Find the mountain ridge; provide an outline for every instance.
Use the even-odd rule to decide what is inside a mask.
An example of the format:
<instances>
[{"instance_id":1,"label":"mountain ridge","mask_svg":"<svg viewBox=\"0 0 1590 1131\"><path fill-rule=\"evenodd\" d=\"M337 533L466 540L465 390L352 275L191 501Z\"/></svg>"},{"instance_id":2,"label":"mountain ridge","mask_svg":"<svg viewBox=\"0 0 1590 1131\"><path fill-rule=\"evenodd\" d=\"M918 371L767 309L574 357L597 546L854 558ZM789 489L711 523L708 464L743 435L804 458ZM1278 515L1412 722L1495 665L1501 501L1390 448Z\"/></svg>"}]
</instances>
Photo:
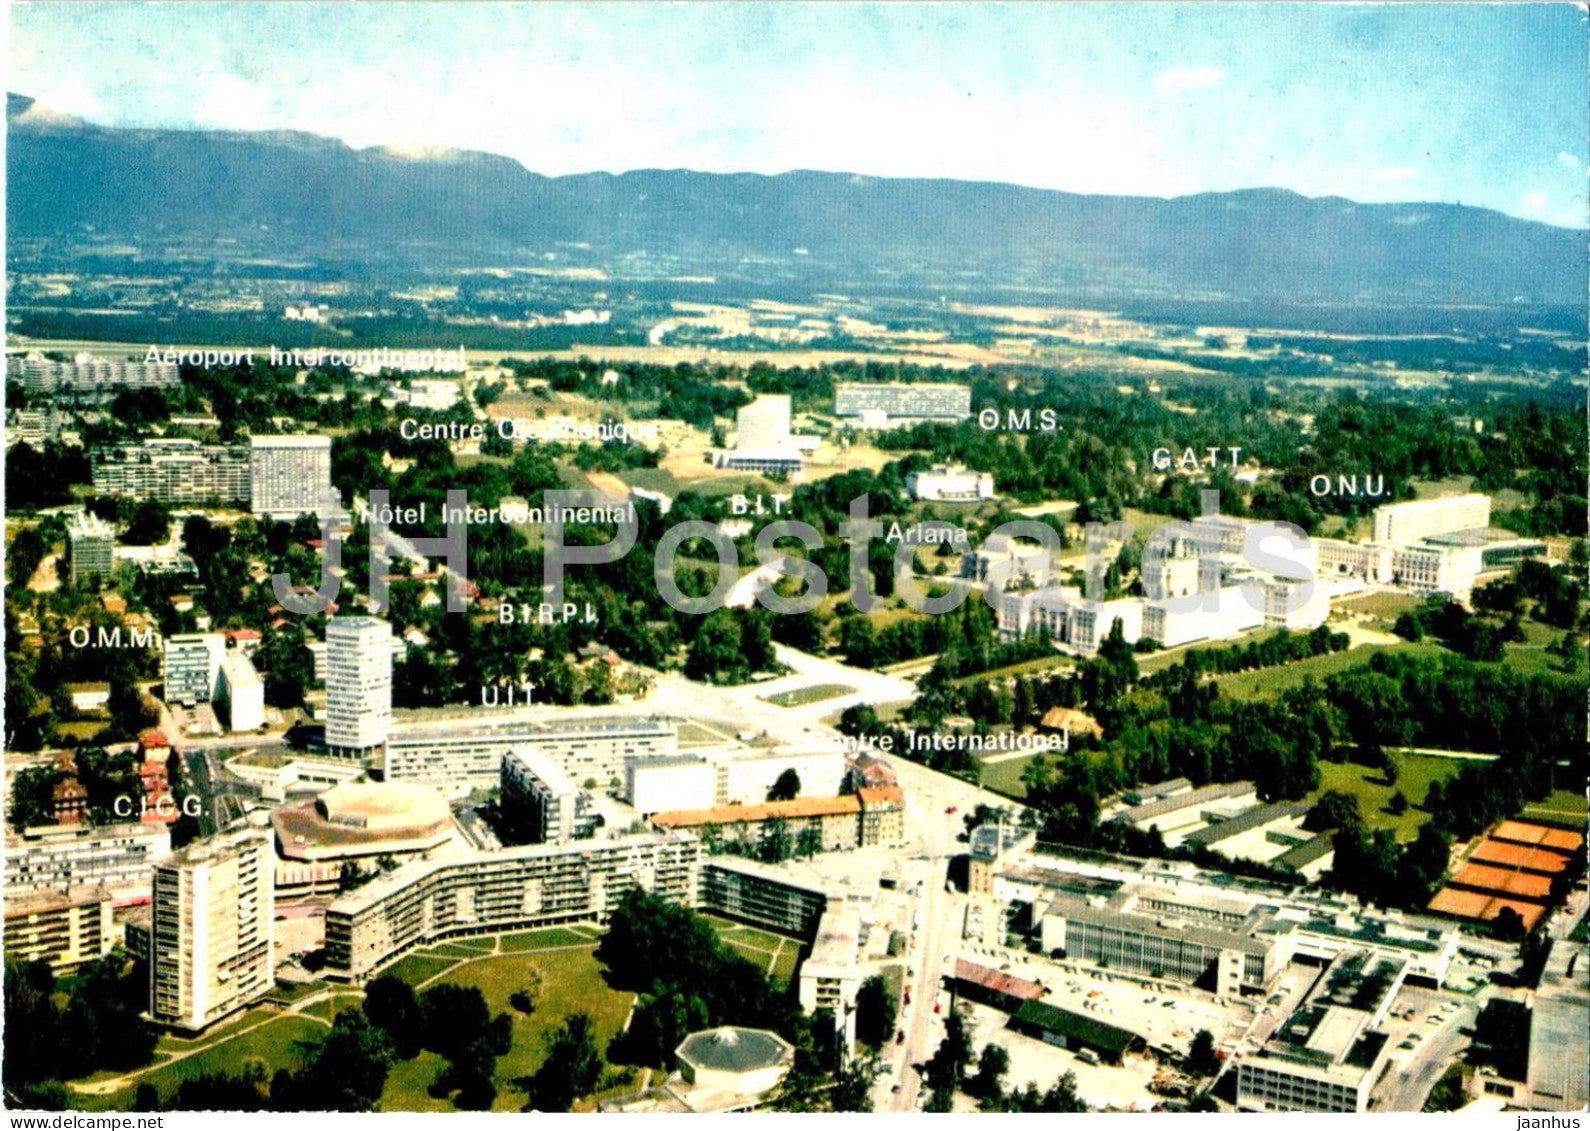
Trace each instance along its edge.
<instances>
[{"instance_id":1,"label":"mountain ridge","mask_svg":"<svg viewBox=\"0 0 1590 1131\"><path fill-rule=\"evenodd\" d=\"M295 131L217 131L106 127L43 111L31 98L8 95L7 224L21 238L65 238L89 230L134 238L221 238L263 230L293 250L350 256L373 244L440 261L588 243L596 256L658 255L706 268L803 253L802 271L894 277L925 286L955 276L995 278L1015 286L1141 294L1203 293L1332 302L1408 301L1422 303L1583 302L1586 234L1475 207L1436 202L1368 203L1265 187L1164 197L1075 193L1000 182L798 170L774 174L655 169L544 175L511 157L476 150L440 149L417 155L401 146L352 147L339 139Z\"/></svg>"}]
</instances>

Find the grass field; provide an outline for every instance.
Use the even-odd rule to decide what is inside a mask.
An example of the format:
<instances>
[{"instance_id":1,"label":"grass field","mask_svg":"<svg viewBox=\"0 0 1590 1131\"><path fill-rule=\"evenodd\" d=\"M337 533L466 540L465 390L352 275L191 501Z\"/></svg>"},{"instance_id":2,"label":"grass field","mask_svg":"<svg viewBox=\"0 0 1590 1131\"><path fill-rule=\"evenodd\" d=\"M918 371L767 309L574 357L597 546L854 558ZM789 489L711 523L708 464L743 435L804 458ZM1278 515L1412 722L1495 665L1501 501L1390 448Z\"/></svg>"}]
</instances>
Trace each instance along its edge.
<instances>
[{"instance_id":1,"label":"grass field","mask_svg":"<svg viewBox=\"0 0 1590 1131\"><path fill-rule=\"evenodd\" d=\"M1042 675L1058 669L1074 667L1077 661L1075 657L1058 653L1052 656L1047 656L959 678L953 681L954 685L961 686L977 682L986 682L1023 676Z\"/></svg>"},{"instance_id":2,"label":"grass field","mask_svg":"<svg viewBox=\"0 0 1590 1131\"><path fill-rule=\"evenodd\" d=\"M812 704L854 693L856 689L848 685L825 683L778 693L765 697L764 701L776 706L787 707L794 707Z\"/></svg>"},{"instance_id":3,"label":"grass field","mask_svg":"<svg viewBox=\"0 0 1590 1131\"><path fill-rule=\"evenodd\" d=\"M800 940L749 926L721 917L706 915L721 940L737 954L757 965L780 983L787 985L794 977L797 971L802 944Z\"/></svg>"},{"instance_id":4,"label":"grass field","mask_svg":"<svg viewBox=\"0 0 1590 1131\"><path fill-rule=\"evenodd\" d=\"M1026 757L1014 758L986 765L982 769L981 779L984 787L1017 798L1025 797L1026 789L1021 780L1022 773L1033 759L1044 755L1035 753Z\"/></svg>"},{"instance_id":5,"label":"grass field","mask_svg":"<svg viewBox=\"0 0 1590 1131\"><path fill-rule=\"evenodd\" d=\"M223 1030L234 1035L199 1042L181 1041L162 1036L157 1046L157 1055L182 1055L198 1043L202 1050L175 1062L147 1069L125 1088L105 1095L84 1095L75 1097L88 1110L129 1110L138 1084L151 1083L166 1102L184 1080L212 1073L238 1074L247 1060L258 1059L267 1064L267 1077L280 1067L296 1069L304 1060L301 1042L319 1042L327 1032L327 1025L310 1017L272 1015L256 1009Z\"/></svg>"},{"instance_id":6,"label":"grass field","mask_svg":"<svg viewBox=\"0 0 1590 1131\"><path fill-rule=\"evenodd\" d=\"M457 961L438 982L479 987L492 1013L505 1012L513 1019L513 1039L509 1052L498 1060L495 1078L499 1091L493 1111L517 1111L526 1097L508 1086L511 1080L532 1074L544 1060L546 1036L574 1012L587 1012L595 1024L597 1048L602 1051L625 1023L634 995L608 987L603 969L594 955L594 939L564 929L523 933L503 939L505 948L516 938L521 946L537 941L542 948ZM398 1111L450 1110L451 1104L431 1098L426 1090L442 1066L442 1060L430 1053L395 1068L380 1102L380 1109ZM533 980L539 983L534 1012L527 1016L511 1008L508 997ZM548 946L568 946L583 943L578 949L544 950Z\"/></svg>"},{"instance_id":7,"label":"grass field","mask_svg":"<svg viewBox=\"0 0 1590 1131\"><path fill-rule=\"evenodd\" d=\"M1558 823L1569 822L1583 824L1587 811L1586 796L1582 793L1569 790L1556 790L1541 801L1526 806L1522 813L1523 817L1542 819Z\"/></svg>"},{"instance_id":8,"label":"grass field","mask_svg":"<svg viewBox=\"0 0 1590 1131\"><path fill-rule=\"evenodd\" d=\"M1423 799L1431 781L1448 779L1469 763L1461 760L1420 755L1400 755L1395 756L1401 772L1396 786L1386 786L1381 770L1352 763L1320 762L1321 786L1306 799L1312 802L1328 789L1355 795L1367 826L1371 829L1390 828L1402 842L1412 839L1420 825L1428 819L1428 814L1415 808ZM1392 794L1401 791L1411 807L1398 817L1385 810Z\"/></svg>"},{"instance_id":9,"label":"grass field","mask_svg":"<svg viewBox=\"0 0 1590 1131\"><path fill-rule=\"evenodd\" d=\"M1330 653L1269 668L1223 674L1214 677L1224 695L1240 699L1273 699L1285 691L1302 685L1311 676L1316 683L1322 683L1327 676L1368 663L1375 652L1395 650L1411 654L1433 655L1445 651L1439 645L1430 643L1397 645L1362 645L1344 652Z\"/></svg>"}]
</instances>

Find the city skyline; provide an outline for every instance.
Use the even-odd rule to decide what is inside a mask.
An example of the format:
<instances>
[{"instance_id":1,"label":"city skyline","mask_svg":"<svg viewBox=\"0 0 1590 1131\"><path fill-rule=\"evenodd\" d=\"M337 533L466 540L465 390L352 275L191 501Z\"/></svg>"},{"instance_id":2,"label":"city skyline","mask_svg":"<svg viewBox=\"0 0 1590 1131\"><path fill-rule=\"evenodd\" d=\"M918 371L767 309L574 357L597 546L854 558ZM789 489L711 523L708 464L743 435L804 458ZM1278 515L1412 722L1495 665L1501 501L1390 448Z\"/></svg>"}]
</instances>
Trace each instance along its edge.
<instances>
[{"instance_id":1,"label":"city skyline","mask_svg":"<svg viewBox=\"0 0 1590 1131\"><path fill-rule=\"evenodd\" d=\"M1368 202L1429 201L1475 205L1561 226L1586 226L1585 16L1560 5L1439 8L1212 6L1172 11L1147 7L779 6L536 6L327 8L247 5L18 7L13 10L10 89L56 111L105 125L240 130L295 129L424 157L452 148L504 154L545 175L658 167L772 174L805 167L873 176L999 181L1075 192L1167 196L1265 186Z\"/></svg>"}]
</instances>

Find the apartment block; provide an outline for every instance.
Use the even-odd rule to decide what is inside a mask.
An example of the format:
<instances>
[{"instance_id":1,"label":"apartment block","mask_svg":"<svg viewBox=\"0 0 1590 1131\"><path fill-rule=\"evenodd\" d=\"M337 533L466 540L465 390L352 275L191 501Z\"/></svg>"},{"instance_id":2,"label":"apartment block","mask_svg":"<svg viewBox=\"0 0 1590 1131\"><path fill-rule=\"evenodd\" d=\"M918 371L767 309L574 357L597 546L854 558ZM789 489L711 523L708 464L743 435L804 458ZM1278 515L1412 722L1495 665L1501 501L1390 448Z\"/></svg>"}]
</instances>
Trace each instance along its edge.
<instances>
[{"instance_id":1,"label":"apartment block","mask_svg":"<svg viewBox=\"0 0 1590 1131\"><path fill-rule=\"evenodd\" d=\"M334 901L326 912L327 974L339 980L363 981L396 956L438 938L575 922L603 922L621 897L636 886L683 906L695 905L702 849L696 837L648 835L556 845L535 845L410 863Z\"/></svg>"},{"instance_id":2,"label":"apartment block","mask_svg":"<svg viewBox=\"0 0 1590 1131\"><path fill-rule=\"evenodd\" d=\"M242 446L207 445L189 439L151 439L138 444L94 448L90 456L92 483L97 493L117 497L191 505L228 505L248 503L250 495L250 472L249 449Z\"/></svg>"},{"instance_id":3,"label":"apartment block","mask_svg":"<svg viewBox=\"0 0 1590 1131\"><path fill-rule=\"evenodd\" d=\"M4 857L6 898L29 892L57 892L86 887L106 887L119 899L136 899L150 895L153 865L171 852L170 831L164 824L127 823L111 825L40 826L6 836Z\"/></svg>"},{"instance_id":4,"label":"apartment block","mask_svg":"<svg viewBox=\"0 0 1590 1131\"><path fill-rule=\"evenodd\" d=\"M502 761L499 803L504 822L520 841L531 843L565 844L592 835L595 815L590 811L590 795L579 789L550 755L534 749L510 750Z\"/></svg>"},{"instance_id":5,"label":"apartment block","mask_svg":"<svg viewBox=\"0 0 1590 1131\"><path fill-rule=\"evenodd\" d=\"M268 992L274 984L273 923L273 854L270 834L252 829L197 841L157 865L154 872L151 937L151 1015L156 1022L193 1033L245 1007Z\"/></svg>"},{"instance_id":6,"label":"apartment block","mask_svg":"<svg viewBox=\"0 0 1590 1131\"><path fill-rule=\"evenodd\" d=\"M118 940L112 917L113 903L111 893L102 887L72 889L64 892L36 892L6 899L4 915L4 949L7 959L25 963L41 960L47 962L57 974L68 973L80 966L109 952Z\"/></svg>"},{"instance_id":7,"label":"apartment block","mask_svg":"<svg viewBox=\"0 0 1590 1131\"><path fill-rule=\"evenodd\" d=\"M71 517L67 526L70 575L73 582L90 575L109 576L114 570L115 530L108 522L87 511Z\"/></svg>"},{"instance_id":8,"label":"apartment block","mask_svg":"<svg viewBox=\"0 0 1590 1131\"><path fill-rule=\"evenodd\" d=\"M677 753L678 726L665 719L624 716L599 716L551 723L523 720L468 724L458 722L407 724L394 726L385 750L386 779L419 782L456 794L499 787L503 757L512 749L534 750L547 754L578 784L592 779L604 788L612 781L623 781L627 761L674 757Z\"/></svg>"}]
</instances>

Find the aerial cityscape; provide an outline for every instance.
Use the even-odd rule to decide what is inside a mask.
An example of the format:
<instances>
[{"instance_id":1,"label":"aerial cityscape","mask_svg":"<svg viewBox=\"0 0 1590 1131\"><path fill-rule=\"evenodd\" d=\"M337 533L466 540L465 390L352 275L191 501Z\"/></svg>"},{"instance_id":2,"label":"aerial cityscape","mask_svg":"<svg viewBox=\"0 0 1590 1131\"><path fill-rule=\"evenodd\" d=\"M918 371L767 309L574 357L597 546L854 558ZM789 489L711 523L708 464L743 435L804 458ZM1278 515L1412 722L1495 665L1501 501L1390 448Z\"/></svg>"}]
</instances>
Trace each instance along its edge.
<instances>
[{"instance_id":1,"label":"aerial cityscape","mask_svg":"<svg viewBox=\"0 0 1590 1131\"><path fill-rule=\"evenodd\" d=\"M1590 696L1588 19L1573 5L105 4L11 6L6 148L3 1108L43 1112L1072 1113L1441 1113L1515 1121L1590 1108L1586 703Z\"/></svg>"}]
</instances>

